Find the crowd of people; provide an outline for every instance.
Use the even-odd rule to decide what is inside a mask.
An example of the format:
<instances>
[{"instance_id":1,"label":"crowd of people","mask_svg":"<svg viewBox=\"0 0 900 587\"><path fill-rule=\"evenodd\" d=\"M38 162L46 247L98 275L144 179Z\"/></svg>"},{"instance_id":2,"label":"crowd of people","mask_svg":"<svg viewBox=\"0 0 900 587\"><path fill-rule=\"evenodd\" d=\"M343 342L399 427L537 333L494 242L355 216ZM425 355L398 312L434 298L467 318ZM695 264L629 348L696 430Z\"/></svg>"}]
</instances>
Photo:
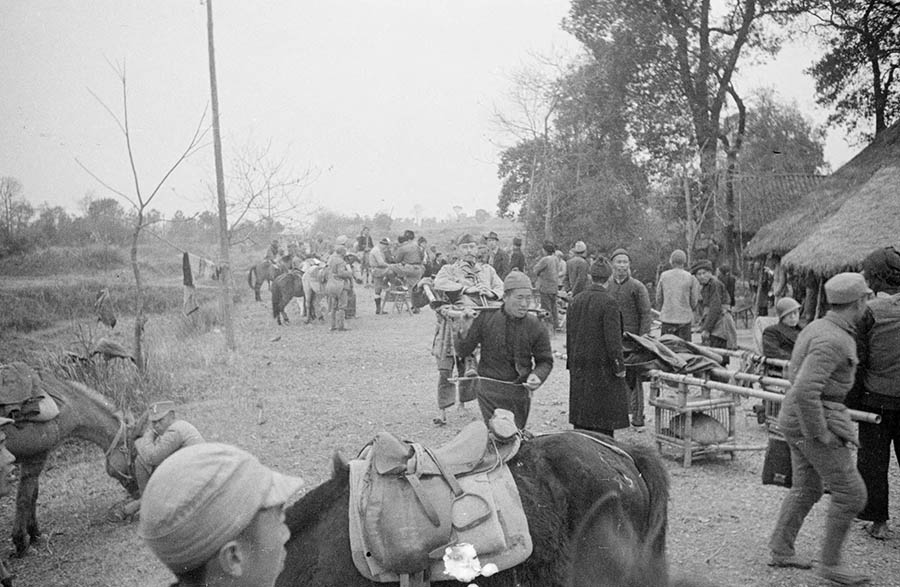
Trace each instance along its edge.
<instances>
[{"instance_id":1,"label":"crowd of people","mask_svg":"<svg viewBox=\"0 0 900 587\"><path fill-rule=\"evenodd\" d=\"M386 236L374 242L365 228L355 242L355 252L365 254L375 290L376 314L384 313L379 300L390 278L408 288L428 289L437 320L432 348L437 364L437 425L446 425L448 408L476 401L485 421L499 408L511 411L518 428L525 432L533 395L549 377L555 363L550 341L556 330L557 295L567 298L566 368L569 372L569 420L573 427L613 436L618 429L644 426L644 390L639 374L626 367L625 356L631 350L628 333L648 336L656 311L661 333L691 340L696 333L705 345L724 348L732 345L736 330L729 311L736 295L729 271L714 273L711 261L700 259L687 270L687 254L679 249L672 252L650 295L647 286L632 275L630 251L622 248L591 258L583 240L574 242L567 260L550 241L542 245L543 253L529 269L517 238L510 253L503 250L495 233L479 237L467 233L455 240L452 253L444 256L408 230L394 243ZM873 252L863 263L864 272L835 274L824 285L828 313L802 326L799 303L788 295L774 301L776 321L761 334L764 355L791 361L785 374L791 382L777 422L791 452L794 483L782 503L769 543L772 567L814 568L820 578L842 585L864 585L869 577L851 570L842 560L842 547L854 519L868 520L867 532L875 539L888 539L888 475L891 445L897 456L900 441L900 252L891 247ZM146 432L136 444L141 468L140 535L177 577L180 585L271 585L281 568L287 535L282 508L303 482L270 470L249 454L232 446L204 442L198 430L176 417L172 402L161 402L150 407ZM796 552L794 543L807 514L828 487L831 500L817 562ZM326 257L331 270L346 263L348 239L337 239ZM879 414L883 423L852 425L847 406Z\"/></svg>"}]
</instances>

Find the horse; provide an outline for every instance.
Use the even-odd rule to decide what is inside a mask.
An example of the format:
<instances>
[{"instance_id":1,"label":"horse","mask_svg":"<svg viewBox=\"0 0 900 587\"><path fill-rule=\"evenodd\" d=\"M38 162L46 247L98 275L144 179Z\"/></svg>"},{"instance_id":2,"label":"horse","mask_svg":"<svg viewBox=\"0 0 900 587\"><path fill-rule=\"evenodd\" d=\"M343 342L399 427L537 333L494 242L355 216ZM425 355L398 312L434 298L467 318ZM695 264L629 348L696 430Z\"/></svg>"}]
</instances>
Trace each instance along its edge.
<instances>
[{"instance_id":1,"label":"horse","mask_svg":"<svg viewBox=\"0 0 900 587\"><path fill-rule=\"evenodd\" d=\"M271 286L271 293L273 317L276 319L278 325L282 325L282 320L285 324L290 321L285 311L289 302L295 297L300 298L304 298L304 289L302 283L302 273L298 271L289 271L276 277Z\"/></svg>"},{"instance_id":2,"label":"horse","mask_svg":"<svg viewBox=\"0 0 900 587\"><path fill-rule=\"evenodd\" d=\"M659 456L650 447L626 446L600 434L578 431L566 431L538 436L524 441L518 453L508 464L518 487L534 546L532 555L521 564L488 577L478 577L477 584L482 587L586 587L588 583L573 579L573 559L576 554L597 557L597 552L618 559L616 541L619 537L615 527L593 523L599 515L614 507L614 516L608 519L627 523L628 537L643 554L637 560L646 587L668 586L668 569L665 550L667 520L668 476ZM316 585L320 587L361 587L373 585L357 571L352 560L348 523L349 489L348 465L337 452L333 460L333 475L329 480L310 491L286 510L286 523L290 530L285 566L276 583L277 587ZM603 577L603 581L589 584L624 587L634 584L615 577ZM450 587L458 582L433 582L437 586ZM588 525L581 524L589 513Z\"/></svg>"},{"instance_id":3,"label":"horse","mask_svg":"<svg viewBox=\"0 0 900 587\"><path fill-rule=\"evenodd\" d=\"M306 324L317 318L324 321L324 317L327 311L325 305L327 301L327 297L324 290L324 282L321 278L326 268L325 262L313 257L304 261L301 266L302 272L301 282L302 288L302 296L304 300L304 308L306 316Z\"/></svg>"},{"instance_id":4,"label":"horse","mask_svg":"<svg viewBox=\"0 0 900 587\"><path fill-rule=\"evenodd\" d=\"M54 419L42 422L20 421L5 428L7 448L15 457L20 469L20 476L16 501L16 512L12 536L17 556L23 556L31 542L41 537L36 513L39 485L39 476L50 453L69 437L81 438L95 444L105 451L107 473L119 482L133 498L139 497L139 489L132 473L134 440L141 428L134 424L131 415L119 411L100 393L78 382L45 377L46 391L58 404L59 414Z\"/></svg>"},{"instance_id":5,"label":"horse","mask_svg":"<svg viewBox=\"0 0 900 587\"><path fill-rule=\"evenodd\" d=\"M261 301L260 290L263 282L267 282L271 288L272 281L279 275L284 272L284 269L276 263L269 261L263 261L250 267L248 274L248 284L254 291L255 297L255 301Z\"/></svg>"}]
</instances>

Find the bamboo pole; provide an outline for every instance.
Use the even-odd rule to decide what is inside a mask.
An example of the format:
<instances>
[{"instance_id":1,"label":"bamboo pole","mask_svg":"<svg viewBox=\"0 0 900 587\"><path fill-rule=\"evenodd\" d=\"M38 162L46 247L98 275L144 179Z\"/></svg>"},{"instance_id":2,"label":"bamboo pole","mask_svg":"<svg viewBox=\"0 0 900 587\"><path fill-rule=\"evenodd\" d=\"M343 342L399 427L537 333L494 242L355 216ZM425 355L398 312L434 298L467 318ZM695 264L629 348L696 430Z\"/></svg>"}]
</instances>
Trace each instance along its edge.
<instances>
[{"instance_id":1,"label":"bamboo pole","mask_svg":"<svg viewBox=\"0 0 900 587\"><path fill-rule=\"evenodd\" d=\"M654 369L648 372L649 376L658 378L669 382L700 386L750 397L781 403L784 398L783 394L765 391L752 388L706 380L686 375L669 373ZM877 424L881 424L881 416L877 414L855 410L848 410L851 419L864 422Z\"/></svg>"}]
</instances>

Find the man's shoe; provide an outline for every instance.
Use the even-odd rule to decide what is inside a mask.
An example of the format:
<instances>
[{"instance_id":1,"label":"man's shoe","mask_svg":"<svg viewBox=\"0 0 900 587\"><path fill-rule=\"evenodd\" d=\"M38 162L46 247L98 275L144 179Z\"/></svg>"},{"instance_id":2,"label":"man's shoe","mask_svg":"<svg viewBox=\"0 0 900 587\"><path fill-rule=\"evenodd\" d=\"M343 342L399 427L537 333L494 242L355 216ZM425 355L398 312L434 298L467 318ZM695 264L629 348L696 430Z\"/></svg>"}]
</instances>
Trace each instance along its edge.
<instances>
[{"instance_id":1,"label":"man's shoe","mask_svg":"<svg viewBox=\"0 0 900 587\"><path fill-rule=\"evenodd\" d=\"M830 566L819 564L816 568L815 572L818 577L838 585L850 586L863 585L868 584L871 580L869 576L854 572L842 565Z\"/></svg>"},{"instance_id":2,"label":"man's shoe","mask_svg":"<svg viewBox=\"0 0 900 587\"><path fill-rule=\"evenodd\" d=\"M878 540L888 540L891 536L892 533L888 526L888 524L885 520L884 522L874 522L866 527L866 531L869 536Z\"/></svg>"},{"instance_id":3,"label":"man's shoe","mask_svg":"<svg viewBox=\"0 0 900 587\"><path fill-rule=\"evenodd\" d=\"M813 565L811 559L797 555L785 556L773 554L767 566L783 568L811 569Z\"/></svg>"}]
</instances>

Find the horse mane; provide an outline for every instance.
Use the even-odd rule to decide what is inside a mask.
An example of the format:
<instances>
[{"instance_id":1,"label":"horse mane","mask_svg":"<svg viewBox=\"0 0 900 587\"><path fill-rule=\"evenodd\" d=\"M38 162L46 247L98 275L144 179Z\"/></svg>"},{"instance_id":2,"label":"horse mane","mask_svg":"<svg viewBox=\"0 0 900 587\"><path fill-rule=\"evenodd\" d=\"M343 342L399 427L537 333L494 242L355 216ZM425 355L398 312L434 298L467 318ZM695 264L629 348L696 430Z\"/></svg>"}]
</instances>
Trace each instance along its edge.
<instances>
[{"instance_id":1,"label":"horse mane","mask_svg":"<svg viewBox=\"0 0 900 587\"><path fill-rule=\"evenodd\" d=\"M333 457L333 474L331 478L308 492L285 511L285 522L292 535L309 527L328 515L331 505L336 501L336 497L349 490L349 466L337 450Z\"/></svg>"}]
</instances>

